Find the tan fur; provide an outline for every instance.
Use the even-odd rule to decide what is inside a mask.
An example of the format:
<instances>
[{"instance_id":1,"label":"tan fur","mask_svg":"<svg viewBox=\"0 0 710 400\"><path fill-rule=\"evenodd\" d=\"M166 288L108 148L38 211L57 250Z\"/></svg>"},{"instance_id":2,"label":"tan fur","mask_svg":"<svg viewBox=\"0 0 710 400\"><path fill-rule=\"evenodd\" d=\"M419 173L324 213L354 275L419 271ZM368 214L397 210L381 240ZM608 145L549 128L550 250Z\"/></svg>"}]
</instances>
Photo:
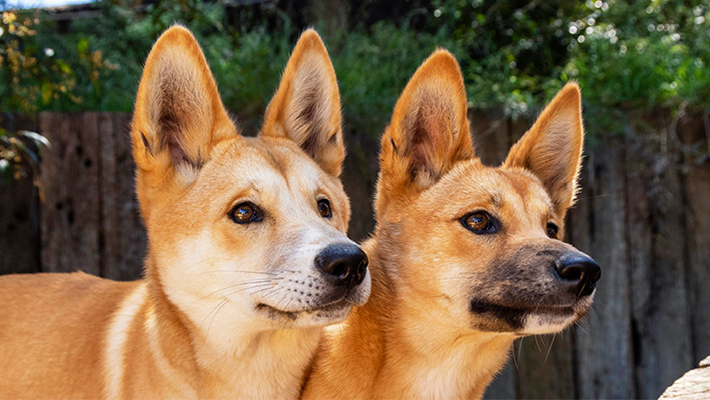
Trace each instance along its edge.
<instances>
[{"instance_id":1,"label":"tan fur","mask_svg":"<svg viewBox=\"0 0 710 400\"><path fill-rule=\"evenodd\" d=\"M351 243L345 235L350 214L349 203L338 178L344 154L340 124L339 96L333 68L317 33L306 31L297 45L269 111L286 119L269 118L258 138L242 138L222 105L215 83L199 45L189 31L177 25L162 35L149 55L138 92L132 130L138 196L149 239L145 279L128 283L114 282L79 273L63 274L15 275L0 277L0 398L296 398L325 325L343 320L354 305L363 305L369 293L369 276L358 286L338 291L315 270L314 257L325 245ZM242 225L229 218L230 209L249 201L263 210L263 221ZM320 199L329 199L333 217L323 218L316 205ZM290 117L305 103L319 112Z\"/></svg>"},{"instance_id":2,"label":"tan fur","mask_svg":"<svg viewBox=\"0 0 710 400\"><path fill-rule=\"evenodd\" d=\"M544 252L576 251L572 247L546 235L546 224L551 221L560 227L558 238L563 237L563 216L573 201L582 145L582 138L579 89L573 84L567 85L546 109L530 131L512 148L508 161L499 168L486 167L475 157L468 130L466 102L462 76L452 54L439 50L426 60L413 76L396 105L391 122L382 139L381 164L376 203L376 234L362 246L369 255L373 286L369 303L355 309L345 322L328 328L302 396L307 399L479 398L505 362L514 339L529 334L557 332L585 315L591 304L592 296L577 299L559 291ZM460 221L464 215L482 209L501 220L501 230L494 234L481 236L466 229ZM525 310L505 317L472 311L475 300Z\"/></svg>"}]
</instances>

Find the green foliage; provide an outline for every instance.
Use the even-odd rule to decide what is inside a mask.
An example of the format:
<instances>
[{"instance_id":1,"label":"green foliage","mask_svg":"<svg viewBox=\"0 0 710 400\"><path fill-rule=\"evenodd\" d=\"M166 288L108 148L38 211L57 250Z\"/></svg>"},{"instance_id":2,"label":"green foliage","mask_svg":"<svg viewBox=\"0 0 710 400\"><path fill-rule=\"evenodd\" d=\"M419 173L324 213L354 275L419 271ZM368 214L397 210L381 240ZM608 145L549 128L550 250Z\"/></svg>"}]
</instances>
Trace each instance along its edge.
<instances>
[{"instance_id":1,"label":"green foliage","mask_svg":"<svg viewBox=\"0 0 710 400\"><path fill-rule=\"evenodd\" d=\"M388 122L397 98L416 69L437 47L444 47L453 52L459 52L457 43L449 39L444 29L432 34L414 31L405 27L396 27L389 23L381 22L369 28L355 31L350 33L337 53L333 53L333 60L341 91L341 97L346 124L349 128L373 138L378 137Z\"/></svg>"},{"instance_id":2,"label":"green foliage","mask_svg":"<svg viewBox=\"0 0 710 400\"><path fill-rule=\"evenodd\" d=\"M355 18L349 25L325 38L340 82L346 128L366 137L376 139L388 121L394 102L415 69L437 46L451 50L461 63L472 108L501 108L510 116L533 114L568 80L577 80L583 88L586 119L596 118L591 131L618 130L614 123L623 109L650 110L657 108L706 108L710 106L710 74L706 73L710 57L710 10L702 0L650 0L626 2L616 0L576 2L563 0L536 1L432 0L429 6L411 9L410 15L363 25ZM2 20L0 79L0 101L4 110L78 110L131 111L144 59L157 36L176 21L189 27L199 39L219 85L223 100L249 134L255 131L301 29L273 1L251 9L226 0L204 2L195 0L161 1L140 8L126 2L102 0L97 3L101 16L76 20L59 35L60 27L35 12L18 13L16 20Z\"/></svg>"},{"instance_id":3,"label":"green foliage","mask_svg":"<svg viewBox=\"0 0 710 400\"><path fill-rule=\"evenodd\" d=\"M52 36L43 33L38 11L4 11L0 23L0 103L2 109L28 113L54 106L64 106L81 103L83 99L80 87L87 84L94 88L98 87L99 70L110 67L103 61L101 50L89 51L87 41L80 41L67 54L57 54L52 43Z\"/></svg>"},{"instance_id":4,"label":"green foliage","mask_svg":"<svg viewBox=\"0 0 710 400\"><path fill-rule=\"evenodd\" d=\"M677 108L683 102L702 107L710 107L710 74L705 72L710 61L710 19L708 5L701 2L687 2L655 1L630 3L610 2L608 7L599 9L589 1L590 14L570 26L576 28L577 45L572 46L570 61L565 68L564 75L581 81L590 89L585 94L589 102L599 106L612 106L620 104L638 109L650 109L657 107Z\"/></svg>"},{"instance_id":5,"label":"green foliage","mask_svg":"<svg viewBox=\"0 0 710 400\"><path fill-rule=\"evenodd\" d=\"M577 80L582 87L587 118L594 118L593 133L618 128L614 118L624 109L649 110L660 107L675 109L681 104L699 108L710 107L710 75L706 72L710 56L710 16L707 3L702 1L655 0L637 1L600 0L581 2L555 1L455 1L433 0L432 21L446 29L464 48L465 54L460 59L466 77L470 101L478 107L503 106L507 114L516 116L538 109L568 80Z\"/></svg>"}]
</instances>

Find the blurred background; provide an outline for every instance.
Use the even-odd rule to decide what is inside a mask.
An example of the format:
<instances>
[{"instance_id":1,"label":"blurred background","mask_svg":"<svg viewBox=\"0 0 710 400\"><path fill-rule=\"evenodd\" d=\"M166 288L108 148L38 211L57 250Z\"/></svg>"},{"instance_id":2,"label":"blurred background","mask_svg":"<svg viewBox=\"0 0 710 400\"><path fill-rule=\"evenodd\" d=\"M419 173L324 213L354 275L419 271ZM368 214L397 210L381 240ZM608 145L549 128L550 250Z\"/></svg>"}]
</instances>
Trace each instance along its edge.
<instances>
[{"instance_id":1,"label":"blurred background","mask_svg":"<svg viewBox=\"0 0 710 400\"><path fill-rule=\"evenodd\" d=\"M676 379L710 353L710 288L704 288L710 277L710 11L708 1L690 0L613 1L367 0L65 1L1 2L0 43L0 274L82 270L117 280L140 278L146 243L135 199L128 126L142 66L153 42L163 30L178 21L193 31L202 45L226 105L246 136L255 134L299 33L308 26L316 27L326 43L339 80L348 150L343 180L354 207L349 235L360 241L374 228L371 203L376 178L379 137L389 120L394 103L417 66L437 47L447 48L459 58L466 83L477 154L490 165L502 162L510 145L526 131L543 105L568 81L575 80L582 86L587 137L581 196L568 219L567 240L597 259L604 269L593 311L584 322L559 335L527 338L516 342L510 363L486 393L486 398L656 398Z\"/></svg>"}]
</instances>

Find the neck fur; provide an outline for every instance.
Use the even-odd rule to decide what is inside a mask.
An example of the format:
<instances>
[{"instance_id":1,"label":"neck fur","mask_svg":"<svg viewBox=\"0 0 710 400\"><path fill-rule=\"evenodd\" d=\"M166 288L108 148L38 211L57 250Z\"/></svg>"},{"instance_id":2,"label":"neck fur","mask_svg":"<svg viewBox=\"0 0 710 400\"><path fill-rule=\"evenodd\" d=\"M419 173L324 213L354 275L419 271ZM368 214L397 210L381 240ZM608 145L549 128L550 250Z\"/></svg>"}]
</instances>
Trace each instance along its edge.
<instances>
[{"instance_id":1,"label":"neck fur","mask_svg":"<svg viewBox=\"0 0 710 400\"><path fill-rule=\"evenodd\" d=\"M366 242L363 246L370 257L370 270L372 274L372 294L367 304L355 310L346 322L326 329L324 348L319 354L303 394L303 398L440 398L445 399L480 398L497 371L504 365L515 337L511 335L474 331L465 327L440 326L407 302L416 293L409 293L397 275L398 268L396 251L385 253L376 245L381 238Z\"/></svg>"},{"instance_id":2,"label":"neck fur","mask_svg":"<svg viewBox=\"0 0 710 400\"><path fill-rule=\"evenodd\" d=\"M147 281L147 320L153 318L155 322L146 324L146 332L149 341L153 338L157 343L148 347L157 365L162 365L161 370L172 372L177 376L190 378L179 384L190 388L199 398L297 398L308 366L317 348L322 328L276 329L253 329L257 324L241 318L241 327L235 326L234 318L239 315L220 314L214 321L199 321L170 299L161 286L159 279L155 279L155 274L149 274Z\"/></svg>"}]
</instances>

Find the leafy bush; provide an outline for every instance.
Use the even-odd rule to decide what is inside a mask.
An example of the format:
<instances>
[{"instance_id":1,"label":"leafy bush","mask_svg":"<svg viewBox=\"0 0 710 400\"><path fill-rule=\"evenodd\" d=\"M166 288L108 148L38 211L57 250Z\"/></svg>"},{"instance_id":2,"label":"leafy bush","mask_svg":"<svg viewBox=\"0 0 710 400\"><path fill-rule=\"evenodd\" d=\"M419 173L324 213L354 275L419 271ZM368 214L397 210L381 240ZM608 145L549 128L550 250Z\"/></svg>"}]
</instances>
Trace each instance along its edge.
<instances>
[{"instance_id":1,"label":"leafy bush","mask_svg":"<svg viewBox=\"0 0 710 400\"><path fill-rule=\"evenodd\" d=\"M470 106L477 108L501 108L511 117L535 113L567 80L577 80L583 88L586 118L596 118L591 131L615 130L614 112L627 108L646 110L657 108L707 108L710 104L710 74L705 72L710 61L710 16L707 4L699 0L655 0L624 2L616 0L576 2L562 0L538 1L422 0L406 15L360 24L356 13L342 32L325 37L340 83L346 127L369 139L377 137L387 122L397 97L420 62L437 47L446 47L459 58L466 81ZM160 1L138 9L127 3L103 0L97 3L102 16L73 22L62 34L54 21L41 21L43 16L35 13L2 22L6 33L15 26L14 35L0 36L4 48L0 68L0 101L4 110L80 110L131 111L143 63L155 38L176 20L194 31L205 52L228 108L232 110L248 133L255 131L301 28L280 7L286 6L275 0L255 7L237 6L225 0L207 2L184 0L177 2ZM371 0L367 7L378 8L378 2Z\"/></svg>"},{"instance_id":2,"label":"leafy bush","mask_svg":"<svg viewBox=\"0 0 710 400\"><path fill-rule=\"evenodd\" d=\"M55 50L52 45L54 35L41 31L40 16L38 11L23 12L4 11L0 23L0 102L2 109L28 113L52 107L59 107L63 108L82 103L84 91L79 88L86 85L96 90L99 85L99 71L111 66L103 60L101 50L89 51L86 40L81 40L68 51Z\"/></svg>"}]
</instances>

